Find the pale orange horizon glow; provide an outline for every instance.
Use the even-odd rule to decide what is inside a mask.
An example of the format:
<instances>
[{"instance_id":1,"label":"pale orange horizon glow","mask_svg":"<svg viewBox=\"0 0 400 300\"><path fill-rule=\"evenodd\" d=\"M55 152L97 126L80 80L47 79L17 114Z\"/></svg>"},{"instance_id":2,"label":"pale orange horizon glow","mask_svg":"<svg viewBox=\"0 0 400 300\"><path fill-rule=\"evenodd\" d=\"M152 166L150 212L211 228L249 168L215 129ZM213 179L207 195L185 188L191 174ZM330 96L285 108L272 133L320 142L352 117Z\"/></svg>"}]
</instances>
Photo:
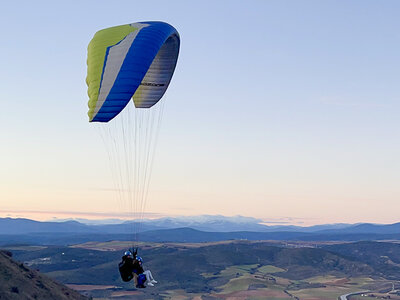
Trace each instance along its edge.
<instances>
[{"instance_id":1,"label":"pale orange horizon glow","mask_svg":"<svg viewBox=\"0 0 400 300\"><path fill-rule=\"evenodd\" d=\"M0 218L24 218L39 221L57 221L69 219L105 220L113 220L118 219L124 221L135 219L128 213L91 212L79 211L46 211L24 210L2 210L0 213ZM347 223L349 224L362 223L390 224L399 222L398 218L394 218L390 221L383 219L380 221L375 218L371 219L365 218L361 218L355 222L353 217L341 219L338 223L337 218L328 219L316 218L272 217L270 218L257 218L261 221L258 223L269 226L278 225L292 225L306 227L316 225L342 223ZM151 212L145 212L142 218L149 219L157 219L167 217L178 217L183 216L188 217L193 216L197 216L200 214L189 214L185 215L171 214L166 214ZM236 215L224 215L228 217L238 216ZM204 215L212 215L206 213ZM247 217L251 216L241 215Z\"/></svg>"}]
</instances>

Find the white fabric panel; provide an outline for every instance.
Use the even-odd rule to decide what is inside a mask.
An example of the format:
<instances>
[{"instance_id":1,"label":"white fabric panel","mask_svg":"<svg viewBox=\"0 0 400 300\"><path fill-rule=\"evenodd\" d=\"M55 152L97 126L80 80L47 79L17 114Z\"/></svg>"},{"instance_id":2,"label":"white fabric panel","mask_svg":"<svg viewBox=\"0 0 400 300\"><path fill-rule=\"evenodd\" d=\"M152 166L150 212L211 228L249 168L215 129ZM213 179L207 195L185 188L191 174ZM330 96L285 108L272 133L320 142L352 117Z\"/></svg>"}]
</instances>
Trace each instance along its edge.
<instances>
[{"instance_id":1,"label":"white fabric panel","mask_svg":"<svg viewBox=\"0 0 400 300\"><path fill-rule=\"evenodd\" d=\"M98 99L94 113L95 116L102 106L110 91L113 86L125 58L135 38L142 28L149 26L148 24L137 23L130 25L139 29L129 34L118 44L110 48L107 59L100 88Z\"/></svg>"}]
</instances>

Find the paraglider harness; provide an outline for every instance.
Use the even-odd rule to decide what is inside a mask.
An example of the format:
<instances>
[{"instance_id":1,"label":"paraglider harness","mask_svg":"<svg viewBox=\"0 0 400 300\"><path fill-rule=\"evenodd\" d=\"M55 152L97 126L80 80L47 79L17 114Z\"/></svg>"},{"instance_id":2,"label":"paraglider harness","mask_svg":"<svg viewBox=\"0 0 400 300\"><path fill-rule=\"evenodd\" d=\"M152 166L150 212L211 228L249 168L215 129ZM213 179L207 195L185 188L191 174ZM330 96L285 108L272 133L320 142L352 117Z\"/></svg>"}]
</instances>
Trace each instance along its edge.
<instances>
[{"instance_id":1,"label":"paraglider harness","mask_svg":"<svg viewBox=\"0 0 400 300\"><path fill-rule=\"evenodd\" d=\"M133 279L134 275L134 273L138 275L137 280L137 287L143 288L146 280L146 276L143 274L143 270L136 260L137 253L138 249L134 250L130 249L131 254L132 252L132 257L124 255L122 258L122 260L119 264L119 270L121 277L121 278L124 282L128 282Z\"/></svg>"},{"instance_id":2,"label":"paraglider harness","mask_svg":"<svg viewBox=\"0 0 400 300\"><path fill-rule=\"evenodd\" d=\"M139 274L137 278L137 286L135 287L141 288L145 287L144 284L146 282L146 278L145 274L141 273L143 274Z\"/></svg>"}]
</instances>

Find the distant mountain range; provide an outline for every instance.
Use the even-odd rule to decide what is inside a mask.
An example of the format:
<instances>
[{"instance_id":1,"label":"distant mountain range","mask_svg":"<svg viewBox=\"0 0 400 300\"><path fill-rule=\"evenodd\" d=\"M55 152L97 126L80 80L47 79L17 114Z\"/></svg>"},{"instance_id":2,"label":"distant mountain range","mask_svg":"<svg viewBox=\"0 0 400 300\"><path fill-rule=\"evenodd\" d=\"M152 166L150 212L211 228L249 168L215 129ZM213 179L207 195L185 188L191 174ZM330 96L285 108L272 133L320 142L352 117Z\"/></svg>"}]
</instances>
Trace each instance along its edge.
<instances>
[{"instance_id":1,"label":"distant mountain range","mask_svg":"<svg viewBox=\"0 0 400 300\"><path fill-rule=\"evenodd\" d=\"M348 241L400 239L400 223L386 225L376 224L330 224L307 227L291 226L269 226L261 224L261 220L239 216L235 217L213 216L199 216L197 217L165 218L153 220L144 220L141 224L134 222L126 222L118 224L107 224L97 225L87 224L73 220L69 220L61 222L42 222L26 219L0 218L0 244L21 243L55 244L59 245L64 244L80 243L88 241L106 241L115 239L124 240L131 240L133 232L140 232L140 240L156 242L204 242L239 239L250 240L282 240L317 241Z\"/></svg>"},{"instance_id":2,"label":"distant mountain range","mask_svg":"<svg viewBox=\"0 0 400 300\"><path fill-rule=\"evenodd\" d=\"M336 229L345 228L356 224L327 224L305 227L290 225L275 225L271 226L263 223L263 220L255 218L239 216L228 217L220 215L201 215L199 216L166 217L157 219L146 219L142 220L143 228L147 228L143 231L155 229L171 229L187 227L201 231L216 232L250 231L261 232L287 231L302 232L312 232L327 229ZM76 221L83 224L90 225L106 225L127 224L132 223L122 220L115 219L93 220L79 218L77 219L59 219L53 222Z\"/></svg>"}]
</instances>

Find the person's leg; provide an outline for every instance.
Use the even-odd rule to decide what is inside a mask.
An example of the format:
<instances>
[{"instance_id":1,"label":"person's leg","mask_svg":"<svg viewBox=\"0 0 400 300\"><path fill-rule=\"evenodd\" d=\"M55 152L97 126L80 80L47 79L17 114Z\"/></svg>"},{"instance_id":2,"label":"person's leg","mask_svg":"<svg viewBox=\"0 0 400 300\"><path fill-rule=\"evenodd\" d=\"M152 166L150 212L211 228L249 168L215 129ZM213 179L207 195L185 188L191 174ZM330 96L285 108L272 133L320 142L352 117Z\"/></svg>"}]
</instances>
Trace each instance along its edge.
<instances>
[{"instance_id":1,"label":"person's leg","mask_svg":"<svg viewBox=\"0 0 400 300\"><path fill-rule=\"evenodd\" d=\"M152 275L151 271L149 270L148 269L149 273L149 277L152 283L157 283L156 279L155 281L154 278Z\"/></svg>"},{"instance_id":2,"label":"person's leg","mask_svg":"<svg viewBox=\"0 0 400 300\"><path fill-rule=\"evenodd\" d=\"M149 283L152 279L151 278L151 272L148 270L144 271L143 273L146 277L146 279Z\"/></svg>"},{"instance_id":3,"label":"person's leg","mask_svg":"<svg viewBox=\"0 0 400 300\"><path fill-rule=\"evenodd\" d=\"M154 279L150 270L146 270L148 271L149 278L152 282Z\"/></svg>"},{"instance_id":4,"label":"person's leg","mask_svg":"<svg viewBox=\"0 0 400 300\"><path fill-rule=\"evenodd\" d=\"M148 270L144 271L143 273L146 277L146 281L147 285L152 286L154 286L154 283L153 285L151 278L150 280L151 276L151 272Z\"/></svg>"}]
</instances>

